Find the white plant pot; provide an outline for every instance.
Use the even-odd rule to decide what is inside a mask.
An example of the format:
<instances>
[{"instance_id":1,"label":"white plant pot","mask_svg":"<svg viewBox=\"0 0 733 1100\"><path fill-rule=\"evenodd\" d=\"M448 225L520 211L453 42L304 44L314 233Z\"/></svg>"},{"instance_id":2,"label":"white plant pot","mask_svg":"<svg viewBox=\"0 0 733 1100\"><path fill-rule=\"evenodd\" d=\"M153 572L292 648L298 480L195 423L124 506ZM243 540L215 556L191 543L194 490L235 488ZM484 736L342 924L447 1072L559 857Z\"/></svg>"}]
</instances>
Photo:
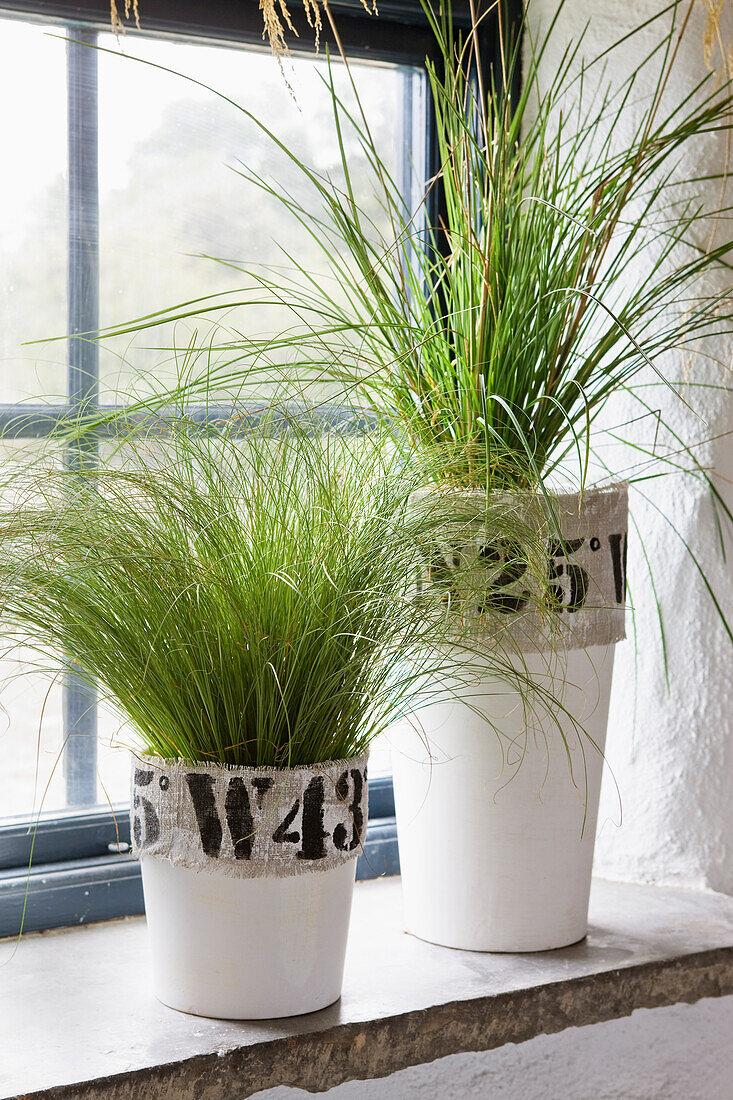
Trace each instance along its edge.
<instances>
[{"instance_id":1,"label":"white plant pot","mask_svg":"<svg viewBox=\"0 0 733 1100\"><path fill-rule=\"evenodd\" d=\"M525 669L554 690L586 732L579 737L566 715L558 715L568 743L573 773L558 729L547 718L527 725L521 699L509 684L489 677L464 689L472 706L489 717L502 734L500 739L477 713L459 699L429 705L390 731L406 930L425 940L457 949L504 952L540 951L573 944L586 934L589 892L614 654L614 645L572 650L561 655L525 653Z\"/></svg>"},{"instance_id":2,"label":"white plant pot","mask_svg":"<svg viewBox=\"0 0 733 1100\"><path fill-rule=\"evenodd\" d=\"M141 859L155 995L169 1007L198 1015L232 1019L258 1019L298 1015L322 1009L340 997L357 855L362 843L367 816L366 754L358 758L284 770L185 763L149 756L133 761L131 826L134 851Z\"/></svg>"},{"instance_id":3,"label":"white plant pot","mask_svg":"<svg viewBox=\"0 0 733 1100\"><path fill-rule=\"evenodd\" d=\"M141 861L155 994L164 1004L179 1010L205 1016L232 1019L259 1019L298 1015L322 1009L340 998L356 863L352 859L324 871L284 878L233 878L174 865L164 858L144 855Z\"/></svg>"}]
</instances>

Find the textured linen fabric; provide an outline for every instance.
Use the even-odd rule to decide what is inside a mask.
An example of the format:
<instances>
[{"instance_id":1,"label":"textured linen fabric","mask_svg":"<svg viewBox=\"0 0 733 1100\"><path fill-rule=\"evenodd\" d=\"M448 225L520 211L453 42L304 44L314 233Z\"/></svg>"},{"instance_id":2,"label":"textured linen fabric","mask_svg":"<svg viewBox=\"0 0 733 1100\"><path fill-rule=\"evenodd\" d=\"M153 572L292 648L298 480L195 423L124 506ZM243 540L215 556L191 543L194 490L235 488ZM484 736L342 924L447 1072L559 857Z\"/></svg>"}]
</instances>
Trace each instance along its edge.
<instances>
[{"instance_id":1,"label":"textured linen fabric","mask_svg":"<svg viewBox=\"0 0 733 1100\"><path fill-rule=\"evenodd\" d=\"M287 877L329 868L358 855L364 840L368 812L367 753L355 758L290 769L259 768L187 763L150 756L132 759L131 827L133 854L162 856L175 865L227 874L234 877Z\"/></svg>"},{"instance_id":2,"label":"textured linen fabric","mask_svg":"<svg viewBox=\"0 0 733 1100\"><path fill-rule=\"evenodd\" d=\"M503 638L524 652L561 648L575 649L612 644L625 638L626 560L628 516L628 485L618 484L606 488L590 489L580 494L560 494L551 496L552 518L547 504L535 498L530 506L545 513L541 520L547 531L547 575L554 611L539 613L538 591L532 591L532 578L517 559L518 549L507 539L488 539L480 524L462 526L458 537L449 529L436 547L437 552L421 584L447 592L461 626L472 634L485 633L487 642ZM481 511L483 495L477 494L477 511Z\"/></svg>"}]
</instances>

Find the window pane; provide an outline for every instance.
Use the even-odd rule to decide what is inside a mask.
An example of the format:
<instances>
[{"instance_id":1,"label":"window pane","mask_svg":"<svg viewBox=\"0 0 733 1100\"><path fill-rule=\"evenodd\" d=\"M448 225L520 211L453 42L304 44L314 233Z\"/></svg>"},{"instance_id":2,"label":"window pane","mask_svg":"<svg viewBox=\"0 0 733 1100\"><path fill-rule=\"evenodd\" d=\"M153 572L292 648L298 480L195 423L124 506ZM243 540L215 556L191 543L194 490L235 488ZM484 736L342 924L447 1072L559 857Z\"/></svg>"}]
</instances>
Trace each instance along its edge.
<instances>
[{"instance_id":1,"label":"window pane","mask_svg":"<svg viewBox=\"0 0 733 1100\"><path fill-rule=\"evenodd\" d=\"M317 208L317 198L303 176L246 115L214 93L174 73L138 64L120 53L110 35L99 39L114 52L99 55L100 137L101 325L108 326L199 297L243 288L244 276L226 264L292 266L286 254L294 255L313 274L324 268L323 254L284 207L236 173L242 164L265 180L278 179L296 197ZM295 59L288 73L293 95L269 51L168 42L136 36L124 40L125 54L174 70L221 92L272 129L280 140L305 163L338 176L339 150L324 79L329 75L325 59ZM103 401L112 399L111 390L126 392L128 376L172 377L172 346L182 352L196 329L200 344L207 344L207 325L199 318L174 328L168 326L111 342L102 358ZM393 66L358 64L352 66L361 96L391 172L396 173L403 145L403 104L406 81L414 79L413 72ZM288 311L255 307L220 316L225 324L248 334L275 333L294 322ZM355 179L365 190L357 197L378 223L385 220L365 186L370 174L358 170L362 154L354 138L346 136ZM333 64L338 91L349 102L353 101L342 64Z\"/></svg>"},{"instance_id":2,"label":"window pane","mask_svg":"<svg viewBox=\"0 0 733 1100\"><path fill-rule=\"evenodd\" d=\"M64 335L66 328L66 212L67 208L65 43L49 36L47 28L0 18L0 101L2 105L2 169L0 180L0 403L13 402L36 396L64 393L66 374L64 343L23 347L25 341Z\"/></svg>"},{"instance_id":3,"label":"window pane","mask_svg":"<svg viewBox=\"0 0 733 1100\"><path fill-rule=\"evenodd\" d=\"M65 805L62 759L63 735L62 696L61 685L46 671L48 664L29 647L16 648L6 635L0 649L0 815L4 817L28 813L32 809L59 809ZM0 463L7 469L8 465L20 461L21 448L24 461L49 457L47 444L40 441L18 443L0 442ZM9 491L2 504L9 504L11 495Z\"/></svg>"},{"instance_id":4,"label":"window pane","mask_svg":"<svg viewBox=\"0 0 733 1100\"><path fill-rule=\"evenodd\" d=\"M273 58L265 50L167 41L131 34L120 41L102 33L98 43L112 53L98 52L100 323L103 327L169 307L182 300L242 288L243 276L226 263L283 264L283 247L316 272L324 260L284 209L235 173L241 161L262 177L278 178L304 198L303 180L243 114L207 90L172 73L136 63L129 54L212 85L262 119L300 158L324 171L338 172L338 149L329 114L325 59L295 59L290 77L297 99L296 104ZM58 342L22 349L23 341L62 335L67 330L67 192L66 45L48 34L48 27L0 19L0 79L6 102L16 106L4 116L4 152L13 169L0 177L5 216L0 227L0 402L56 397L66 400L66 343ZM4 714L0 728L0 816L59 810L66 805L63 751L67 742L62 685L34 668L32 653L0 653ZM100 353L100 401L118 400L143 377L173 377L173 349L184 347L195 327L203 342L207 324L198 322L105 343ZM364 105L391 169L397 174L405 143L404 102L416 72L388 65L353 65ZM118 746L134 744L134 737L103 704L99 709L96 799L99 805L127 801L129 758ZM256 310L226 317L226 322L250 333L276 332L292 320L287 314ZM371 774L382 774L387 768L385 752L376 751ZM349 97L342 69L336 65L338 91ZM13 443L0 443L0 459L11 456ZM372 196L358 197L379 218ZM350 146L351 163L356 165L357 147Z\"/></svg>"}]
</instances>

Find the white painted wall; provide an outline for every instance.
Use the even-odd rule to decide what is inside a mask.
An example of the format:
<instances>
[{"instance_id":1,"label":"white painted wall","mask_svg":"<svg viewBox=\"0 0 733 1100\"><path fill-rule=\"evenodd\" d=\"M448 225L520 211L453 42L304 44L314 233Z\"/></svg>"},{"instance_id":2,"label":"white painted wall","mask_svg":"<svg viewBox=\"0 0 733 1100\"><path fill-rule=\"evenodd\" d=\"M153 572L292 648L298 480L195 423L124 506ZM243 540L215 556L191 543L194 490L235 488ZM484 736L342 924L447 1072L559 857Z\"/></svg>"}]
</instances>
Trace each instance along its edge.
<instances>
[{"instance_id":1,"label":"white painted wall","mask_svg":"<svg viewBox=\"0 0 733 1100\"><path fill-rule=\"evenodd\" d=\"M654 504L695 548L728 614L733 618L733 572L716 551L713 513L702 489L675 477L646 486L653 505L635 500L635 514L656 571L668 644L669 690L666 681L653 602L638 538L629 539L629 578L637 611L638 663L636 673L633 641L622 643L617 654L607 754L622 796L623 822L618 828L618 798L612 781L604 785L596 866L603 877L733 892L733 690L731 686L731 645L680 540L666 526ZM733 997L634 1013L630 1018L536 1039L488 1053L460 1055L404 1071L386 1080L349 1083L327 1094L342 1100L583 1100L731 1100L733 1096ZM664 415L685 435L712 440L699 449L702 460L718 472L718 484L732 506L733 455L731 402L727 394L701 396L690 388L685 395L705 416L704 426L668 393L658 393ZM666 5L664 0L566 0L555 44L544 59L551 72L566 40L590 22L585 51L590 55ZM677 78L670 85L670 96L677 95L704 71L702 33L706 4L697 0L693 24L680 52ZM675 379L730 382L731 345L722 341L716 351L724 360L723 369L703 360L672 356L664 368ZM708 169L725 163L725 144L708 138L693 151L697 161ZM531 11L535 24L554 12L557 0L533 0ZM627 401L619 401L609 414L614 424L639 414ZM303 1092L282 1088L259 1094L262 1100L293 1100ZM633 67L639 55L628 49L624 63ZM642 425L636 437L651 438Z\"/></svg>"},{"instance_id":2,"label":"white painted wall","mask_svg":"<svg viewBox=\"0 0 733 1100\"><path fill-rule=\"evenodd\" d=\"M652 503L631 492L632 506L642 535L629 534L629 579L637 620L636 671L634 641L628 640L618 647L606 754L614 777L607 773L599 823L595 871L604 877L733 892L733 691L731 677L733 649L701 579L681 542L661 516L669 516L698 556L729 618L733 620L733 568L724 562L718 548L712 509L705 488L687 478L672 476L643 486ZM688 385L683 394L704 419L702 423L662 386L654 391L664 417L684 439L708 440L698 451L699 459L714 472L716 483L732 506L733 412L729 393L702 391ZM589 19L586 52L589 56L667 5L657 0L567 0L546 66L553 68L566 40L579 35ZM706 348L723 362L674 352L660 365L675 382L732 384L733 342L727 337ZM707 4L696 0L692 22L682 44L667 99L672 104L705 73L702 42ZM724 138L705 137L691 147L684 171L724 171L728 155ZM668 647L669 688L666 681L654 601L641 549L642 538L655 571ZM614 71L634 69L657 32L651 31L627 50L620 66L614 55ZM639 415L638 407L626 397L609 408L608 421L617 425ZM533 0L534 22L546 19L557 0ZM628 429L629 435L648 443L654 436L650 421ZM713 207L720 198L720 183L714 183L703 196ZM623 144L630 122L618 126L617 140ZM612 777L621 791L622 824L619 829L619 799ZM731 19L725 28L728 42L733 42ZM722 222L718 232L730 232Z\"/></svg>"}]
</instances>

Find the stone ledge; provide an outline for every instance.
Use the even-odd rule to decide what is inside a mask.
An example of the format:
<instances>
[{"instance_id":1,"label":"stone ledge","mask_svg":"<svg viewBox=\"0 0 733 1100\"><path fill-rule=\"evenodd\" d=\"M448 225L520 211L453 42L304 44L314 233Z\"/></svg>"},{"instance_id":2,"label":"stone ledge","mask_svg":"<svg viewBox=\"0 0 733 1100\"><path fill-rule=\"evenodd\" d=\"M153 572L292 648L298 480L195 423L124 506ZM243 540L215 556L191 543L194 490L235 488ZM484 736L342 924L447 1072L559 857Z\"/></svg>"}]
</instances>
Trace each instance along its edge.
<instances>
[{"instance_id":1,"label":"stone ledge","mask_svg":"<svg viewBox=\"0 0 733 1100\"><path fill-rule=\"evenodd\" d=\"M240 1100L264 1089L286 1084L318 1093L347 1080L379 1077L453 1053L485 1050L552 1032L629 1015L634 1010L733 994L733 899L713 894L595 882L591 902L591 930L586 940L568 949L532 955L488 955L437 948L400 932L399 879L357 884L350 946L342 1001L319 1013L283 1021L244 1023L203 1019L174 1012L154 1000L148 983L144 920L137 918L27 937L2 971L0 1099L126 1100L147 1095L160 1100ZM13 943L0 942L0 963L13 952Z\"/></svg>"}]
</instances>

